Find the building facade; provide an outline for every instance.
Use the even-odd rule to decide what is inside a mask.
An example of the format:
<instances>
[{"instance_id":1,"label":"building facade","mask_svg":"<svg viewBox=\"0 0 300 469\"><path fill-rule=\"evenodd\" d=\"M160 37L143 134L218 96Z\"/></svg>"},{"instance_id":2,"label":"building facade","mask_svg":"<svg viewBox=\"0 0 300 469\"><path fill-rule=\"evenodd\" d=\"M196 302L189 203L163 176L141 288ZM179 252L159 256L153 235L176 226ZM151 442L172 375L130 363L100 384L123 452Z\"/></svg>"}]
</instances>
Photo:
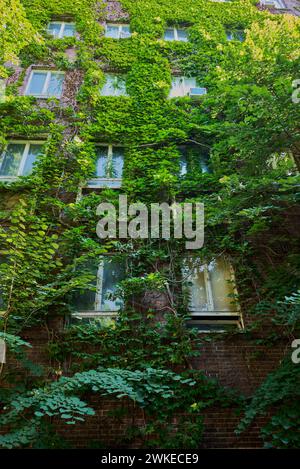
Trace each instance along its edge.
<instances>
[{"instance_id":1,"label":"building facade","mask_svg":"<svg viewBox=\"0 0 300 469\"><path fill-rule=\"evenodd\" d=\"M298 156L294 139L289 146L281 129L267 136L258 133L256 149L242 145L251 129L251 119L243 119L242 100L250 107L271 89L267 54L275 61L289 56L291 49L279 50L276 28L281 28L289 39L289 31L282 18L288 18L293 26L299 15L299 2L290 0L261 1L220 1L174 2L113 1L51 2L45 7L44 2L23 2L29 20L37 30L37 37L22 50L17 63L6 63L6 96L0 108L2 155L0 159L1 211L4 244L2 251L2 313L4 331L17 335L32 345L28 355L32 362L43 366L49 382L74 372L106 364L97 355L100 345L82 331L114 331L122 311L139 314L154 332L161 335L170 315L179 318L188 334L192 330L191 346L200 354L190 354L187 368L201 371L208 378L249 400L270 373L277 369L290 347L290 336L280 332L282 325L272 324L272 289L268 286L277 271L286 276L286 259L293 251L298 237L297 206L292 204L283 209L281 199L278 219L267 211L276 204L265 178L274 173L274 184L288 184L295 176ZM130 202L164 203L204 202L206 222L203 250L187 251L182 240L141 237L99 240L96 234L96 208L101 202L117 204L119 194L125 194ZM146 442L139 436L128 437L131 426L145 428L144 410L128 401L93 395L88 398L96 413L73 426L65 425L56 416L51 423L72 447L88 448L94 443L110 447L142 447ZM223 407L217 399L203 409L204 429L199 448L254 448L263 446L261 431L271 415L258 416L244 432L238 434L240 397L231 397ZM250 212L252 206L235 206L243 219L240 225L233 217L235 208L224 201L242 197L246 176L252 184L245 199L252 200L259 190L265 205L264 228L253 223L262 212ZM290 279L283 281L281 298L296 290L296 266L290 262ZM4 377L17 362L8 346ZM174 428L179 427L179 412L171 418ZM258 127L269 121L255 117ZM184 366L180 361L173 366L176 372ZM270 336L279 334L272 346ZM236 96L228 91L231 85L236 91ZM127 354L116 349L116 357ZM247 78L247 62L252 65ZM232 175L241 177L237 184Z\"/></svg>"}]
</instances>

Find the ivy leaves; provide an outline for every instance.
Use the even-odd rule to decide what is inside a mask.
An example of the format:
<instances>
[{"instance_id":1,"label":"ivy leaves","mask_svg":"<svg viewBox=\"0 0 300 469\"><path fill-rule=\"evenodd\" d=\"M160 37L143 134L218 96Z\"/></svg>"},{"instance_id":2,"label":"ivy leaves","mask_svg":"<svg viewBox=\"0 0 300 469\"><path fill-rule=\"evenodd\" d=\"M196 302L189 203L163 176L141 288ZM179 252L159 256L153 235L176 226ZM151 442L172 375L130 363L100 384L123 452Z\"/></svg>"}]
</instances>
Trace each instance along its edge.
<instances>
[{"instance_id":1,"label":"ivy leaves","mask_svg":"<svg viewBox=\"0 0 300 469\"><path fill-rule=\"evenodd\" d=\"M0 447L9 448L28 444L35 439L42 419L50 417L58 417L70 425L75 423L95 414L94 410L75 394L82 394L88 391L98 393L103 396L113 395L118 399L127 398L137 403L142 407L153 407L160 399L167 400L174 398L174 385L192 386L196 383L190 378L184 378L170 371L148 368L142 371L132 371L124 369L109 368L107 369L90 370L86 372L76 373L72 378L62 377L58 381L41 388L37 388L23 394L16 394L5 409L5 413L0 418L0 423L4 425L13 424L19 428L0 437ZM23 419L26 415L26 421L30 420L30 425L23 423Z\"/></svg>"}]
</instances>

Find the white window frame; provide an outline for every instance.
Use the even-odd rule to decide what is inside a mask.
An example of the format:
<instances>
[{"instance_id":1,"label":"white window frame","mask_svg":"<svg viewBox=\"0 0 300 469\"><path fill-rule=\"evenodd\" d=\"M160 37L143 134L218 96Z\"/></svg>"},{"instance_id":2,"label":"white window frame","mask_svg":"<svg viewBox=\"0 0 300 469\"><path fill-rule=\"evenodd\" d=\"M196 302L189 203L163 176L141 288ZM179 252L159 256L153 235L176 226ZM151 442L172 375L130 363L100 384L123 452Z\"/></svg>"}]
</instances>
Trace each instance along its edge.
<instances>
[{"instance_id":1,"label":"white window frame","mask_svg":"<svg viewBox=\"0 0 300 469\"><path fill-rule=\"evenodd\" d=\"M61 21L57 21L53 20L48 23L47 29L47 33L53 37L55 39L60 39L66 37L75 37L76 33L75 27L75 23L73 22ZM49 29L49 25L52 24L61 24L59 33L57 36L53 35ZM67 25L73 25L74 27L74 35L72 36L64 36L64 32L66 24Z\"/></svg>"},{"instance_id":2,"label":"white window frame","mask_svg":"<svg viewBox=\"0 0 300 469\"><path fill-rule=\"evenodd\" d=\"M260 3L262 6L271 7L271 8L273 7L276 9L286 9L286 6L283 0L261 0Z\"/></svg>"},{"instance_id":3,"label":"white window frame","mask_svg":"<svg viewBox=\"0 0 300 469\"><path fill-rule=\"evenodd\" d=\"M115 40L123 39L127 39L132 36L131 35L130 24L128 23L115 23L109 22L105 24L105 37L107 37L111 39L117 39ZM110 37L112 36L107 36L107 27L109 26L113 26L117 28L118 28L118 37L114 38ZM122 37L123 30L122 32L123 27L129 27L130 32L129 30L128 36L124 37Z\"/></svg>"},{"instance_id":4,"label":"white window frame","mask_svg":"<svg viewBox=\"0 0 300 469\"><path fill-rule=\"evenodd\" d=\"M38 98L46 98L44 99L53 98L60 99L63 93L63 88L60 95L59 96L53 95L47 95L47 89L48 89L52 73L59 74L65 76L65 72L56 70L32 69L26 86L25 93L26 96L32 96ZM28 92L32 78L34 74L35 73L47 73L46 79L44 84L43 89L41 94L29 94Z\"/></svg>"},{"instance_id":5,"label":"white window frame","mask_svg":"<svg viewBox=\"0 0 300 469\"><path fill-rule=\"evenodd\" d=\"M103 256L99 261L97 272L96 286L95 295L95 300L94 304L96 309L92 310L80 311L72 313L72 317L81 319L88 318L115 318L118 316L120 308L113 309L109 311L105 310L101 310L101 306L103 298L103 289L104 271L105 257Z\"/></svg>"},{"instance_id":6,"label":"white window frame","mask_svg":"<svg viewBox=\"0 0 300 469\"><path fill-rule=\"evenodd\" d=\"M30 148L30 145L44 145L46 141L28 140L13 140L9 141L5 148L3 154L6 150L9 144L25 144L24 152L23 153L18 170L17 175L15 176L0 176L0 181L13 181L17 180L18 177L23 175L23 172L29 152Z\"/></svg>"},{"instance_id":7,"label":"white window frame","mask_svg":"<svg viewBox=\"0 0 300 469\"><path fill-rule=\"evenodd\" d=\"M97 189L98 188L103 188L108 187L112 189L118 189L121 187L123 178L117 178L109 177L111 178L99 177L94 177L89 180L87 184L87 187L91 189L93 188ZM114 148L124 148L124 146L116 144L102 144L101 143L94 145L97 147L106 147L107 149L107 164L112 163L113 152Z\"/></svg>"},{"instance_id":8,"label":"white window frame","mask_svg":"<svg viewBox=\"0 0 300 469\"><path fill-rule=\"evenodd\" d=\"M183 42L188 42L188 37L186 37L185 41L184 39L180 39L178 36L178 31L187 31L187 28L183 28L174 26L169 26L165 29L173 29L174 35L174 39L165 39L165 37L164 35L164 40L168 42L176 41Z\"/></svg>"}]
</instances>

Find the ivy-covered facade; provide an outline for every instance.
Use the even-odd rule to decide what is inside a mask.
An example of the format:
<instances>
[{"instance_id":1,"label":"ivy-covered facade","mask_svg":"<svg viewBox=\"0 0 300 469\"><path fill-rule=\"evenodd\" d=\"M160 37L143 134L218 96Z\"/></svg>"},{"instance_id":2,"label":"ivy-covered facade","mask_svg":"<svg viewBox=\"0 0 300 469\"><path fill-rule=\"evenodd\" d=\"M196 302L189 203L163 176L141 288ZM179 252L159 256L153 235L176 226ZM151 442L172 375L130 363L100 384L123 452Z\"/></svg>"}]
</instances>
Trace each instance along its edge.
<instances>
[{"instance_id":1,"label":"ivy-covered facade","mask_svg":"<svg viewBox=\"0 0 300 469\"><path fill-rule=\"evenodd\" d=\"M1 447L66 448L70 447L99 448L208 448L299 447L299 365L291 357L299 329L300 294L299 285L299 179L300 157L299 126L299 2L290 0L257 1L249 0L216 1L192 0L49 0L0 0L0 158L0 348L3 409L1 413ZM102 240L96 234L100 202L119 207L119 195L126 195L129 203L205 204L204 243L202 249L186 250L185 239L137 236L134 240L120 235Z\"/></svg>"}]
</instances>

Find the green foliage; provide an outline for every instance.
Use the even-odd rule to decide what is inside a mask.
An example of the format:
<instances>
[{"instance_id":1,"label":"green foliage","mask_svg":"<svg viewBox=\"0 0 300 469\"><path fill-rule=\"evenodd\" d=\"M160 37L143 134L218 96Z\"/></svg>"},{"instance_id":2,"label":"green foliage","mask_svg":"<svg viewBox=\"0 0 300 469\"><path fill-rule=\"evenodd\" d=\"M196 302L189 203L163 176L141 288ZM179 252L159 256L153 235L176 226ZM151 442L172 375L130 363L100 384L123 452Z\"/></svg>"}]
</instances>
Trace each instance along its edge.
<instances>
[{"instance_id":1,"label":"green foliage","mask_svg":"<svg viewBox=\"0 0 300 469\"><path fill-rule=\"evenodd\" d=\"M272 414L269 422L262 430L262 434L267 448L298 448L300 443L298 430L300 421L299 402L299 389L300 367L292 362L289 356L277 370L267 376L267 378L255 393L238 428L238 433L242 432L254 419L258 415Z\"/></svg>"},{"instance_id":2,"label":"green foliage","mask_svg":"<svg viewBox=\"0 0 300 469\"><path fill-rule=\"evenodd\" d=\"M88 391L96 392L103 396L114 395L117 399L126 398L131 399L142 407L146 407L150 414L163 409L162 402L175 399L175 388L192 386L196 383L191 378L184 378L169 371L147 368L143 371L131 371L124 369L106 369L90 370L86 372L77 373L71 378L62 377L57 382L51 383L40 389L34 389L24 394L16 394L9 404L0 419L2 424L19 424L19 428L0 437L0 446L7 448L32 443L37 437L42 418L58 416L68 424L74 424L78 421L83 421L88 416L94 415L93 409L75 395L79 393L82 394ZM23 419L26 415L26 422L24 426Z\"/></svg>"},{"instance_id":3,"label":"green foliage","mask_svg":"<svg viewBox=\"0 0 300 469\"><path fill-rule=\"evenodd\" d=\"M16 62L20 51L28 44L33 41L37 43L42 41L41 39L36 33L35 29L27 18L26 16L26 12L20 0L1 0L0 5L0 79L7 76L7 72L4 66L4 62Z\"/></svg>"}]
</instances>

